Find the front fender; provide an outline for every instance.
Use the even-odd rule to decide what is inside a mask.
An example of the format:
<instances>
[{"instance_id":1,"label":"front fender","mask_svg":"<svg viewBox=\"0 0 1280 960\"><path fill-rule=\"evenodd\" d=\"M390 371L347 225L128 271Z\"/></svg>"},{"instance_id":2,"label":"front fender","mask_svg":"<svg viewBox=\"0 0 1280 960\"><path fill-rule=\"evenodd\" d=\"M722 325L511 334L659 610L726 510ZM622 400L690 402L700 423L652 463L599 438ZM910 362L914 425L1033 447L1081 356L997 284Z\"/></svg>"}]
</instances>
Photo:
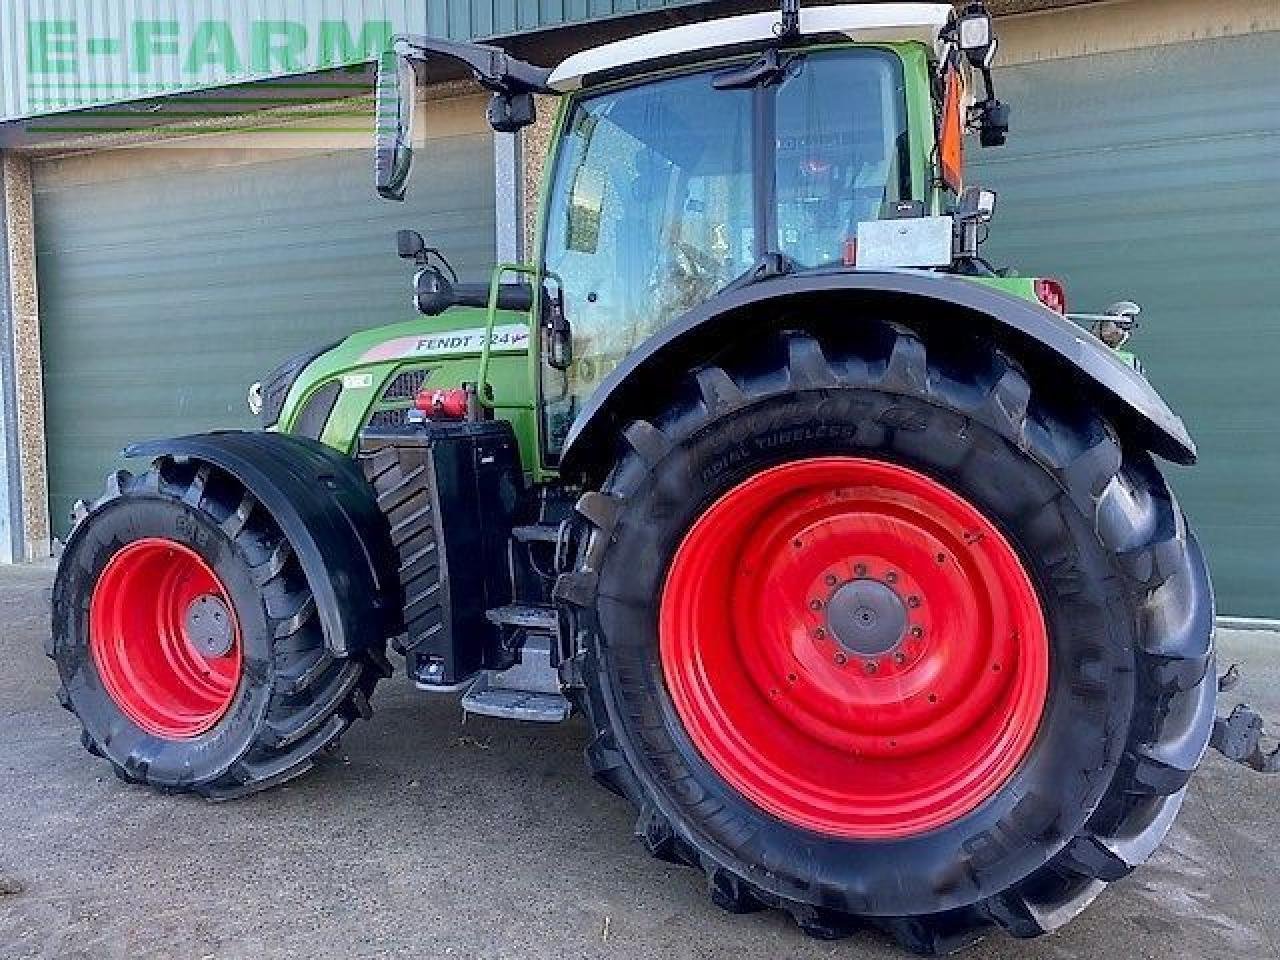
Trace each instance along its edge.
<instances>
[{"instance_id":1,"label":"front fender","mask_svg":"<svg viewBox=\"0 0 1280 960\"><path fill-rule=\"evenodd\" d=\"M261 432L226 431L138 443L124 450L125 458L172 458L203 462L231 475L253 494L278 525L293 548L313 594L328 649L334 656L346 658L397 632L400 609L394 556L387 523L355 461L316 441L299 436Z\"/></svg>"},{"instance_id":2,"label":"front fender","mask_svg":"<svg viewBox=\"0 0 1280 960\"><path fill-rule=\"evenodd\" d=\"M722 294L687 313L648 339L608 376L585 405L567 436L559 466L565 477L585 476L601 465L613 450L610 441L632 416L644 415L646 401L677 370L688 369L714 356L727 340L753 336L770 328L830 314L833 304L849 311L851 323L859 315L927 327L960 323L1008 350L1023 363L1037 363L1065 376L1061 389L1084 388L1100 400L1108 417L1131 439L1164 458L1184 465L1196 462L1196 448L1183 422L1169 407L1149 382L1101 342L1062 316L1042 306L958 276L907 270L886 272L834 271L806 273L767 280Z\"/></svg>"}]
</instances>

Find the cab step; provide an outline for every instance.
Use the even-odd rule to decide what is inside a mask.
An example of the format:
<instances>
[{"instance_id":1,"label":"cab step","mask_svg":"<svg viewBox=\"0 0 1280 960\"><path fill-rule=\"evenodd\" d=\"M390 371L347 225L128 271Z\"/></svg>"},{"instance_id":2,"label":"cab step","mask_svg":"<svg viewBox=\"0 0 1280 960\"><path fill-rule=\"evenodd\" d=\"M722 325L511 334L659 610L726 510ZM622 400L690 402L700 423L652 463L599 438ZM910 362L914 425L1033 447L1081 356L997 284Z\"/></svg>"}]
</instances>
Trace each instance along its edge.
<instances>
[{"instance_id":1,"label":"cab step","mask_svg":"<svg viewBox=\"0 0 1280 960\"><path fill-rule=\"evenodd\" d=\"M557 543L561 535L561 527L557 524L532 524L528 525L517 526L512 529L512 536L517 542L526 543L544 543L553 544Z\"/></svg>"},{"instance_id":2,"label":"cab step","mask_svg":"<svg viewBox=\"0 0 1280 960\"><path fill-rule=\"evenodd\" d=\"M541 606L514 604L495 608L486 611L486 617L492 623L502 627L543 632L556 636L559 631L558 615L554 608Z\"/></svg>"},{"instance_id":3,"label":"cab step","mask_svg":"<svg viewBox=\"0 0 1280 960\"><path fill-rule=\"evenodd\" d=\"M569 717L573 707L560 691L559 673L551 663L551 637L543 634L529 634L522 647L520 663L503 671L482 671L461 699L464 716L471 714L499 718L548 723L561 722Z\"/></svg>"}]
</instances>

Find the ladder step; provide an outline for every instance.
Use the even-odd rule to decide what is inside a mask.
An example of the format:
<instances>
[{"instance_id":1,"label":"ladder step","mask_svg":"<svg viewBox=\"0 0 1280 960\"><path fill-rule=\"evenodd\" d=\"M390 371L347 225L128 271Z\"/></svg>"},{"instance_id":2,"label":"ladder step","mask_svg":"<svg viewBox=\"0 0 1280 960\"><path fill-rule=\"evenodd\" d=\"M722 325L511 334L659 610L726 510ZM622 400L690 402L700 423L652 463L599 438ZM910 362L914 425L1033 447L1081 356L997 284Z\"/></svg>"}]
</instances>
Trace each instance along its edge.
<instances>
[{"instance_id":1,"label":"ladder step","mask_svg":"<svg viewBox=\"0 0 1280 960\"><path fill-rule=\"evenodd\" d=\"M483 677L462 697L462 708L467 713L497 718L549 723L558 723L568 718L571 712L571 703L560 693L546 693L486 686Z\"/></svg>"},{"instance_id":2,"label":"ladder step","mask_svg":"<svg viewBox=\"0 0 1280 960\"><path fill-rule=\"evenodd\" d=\"M543 631L554 634L558 632L559 619L556 610L550 607L527 605L507 605L486 611L486 617L492 623L501 626Z\"/></svg>"},{"instance_id":3,"label":"ladder step","mask_svg":"<svg viewBox=\"0 0 1280 960\"><path fill-rule=\"evenodd\" d=\"M527 543L539 542L544 543L556 543L560 535L560 529L559 525L537 524L515 526L512 531L513 538L518 542Z\"/></svg>"}]
</instances>

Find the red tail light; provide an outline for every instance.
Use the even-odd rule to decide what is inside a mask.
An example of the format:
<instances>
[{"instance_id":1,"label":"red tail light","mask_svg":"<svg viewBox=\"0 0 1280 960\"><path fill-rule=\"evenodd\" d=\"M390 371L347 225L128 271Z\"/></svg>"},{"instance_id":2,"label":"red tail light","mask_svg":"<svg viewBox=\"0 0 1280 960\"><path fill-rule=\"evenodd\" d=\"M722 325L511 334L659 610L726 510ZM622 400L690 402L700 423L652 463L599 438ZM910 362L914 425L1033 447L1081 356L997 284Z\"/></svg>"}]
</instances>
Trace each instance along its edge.
<instances>
[{"instance_id":1,"label":"red tail light","mask_svg":"<svg viewBox=\"0 0 1280 960\"><path fill-rule=\"evenodd\" d=\"M414 405L430 419L459 420L466 419L468 400L467 390L460 388L438 390L422 390L416 395Z\"/></svg>"},{"instance_id":2,"label":"red tail light","mask_svg":"<svg viewBox=\"0 0 1280 960\"><path fill-rule=\"evenodd\" d=\"M1034 289L1037 299L1048 308L1060 314L1065 315L1067 311L1067 304L1064 287L1060 281L1050 278L1040 278L1035 280Z\"/></svg>"}]
</instances>

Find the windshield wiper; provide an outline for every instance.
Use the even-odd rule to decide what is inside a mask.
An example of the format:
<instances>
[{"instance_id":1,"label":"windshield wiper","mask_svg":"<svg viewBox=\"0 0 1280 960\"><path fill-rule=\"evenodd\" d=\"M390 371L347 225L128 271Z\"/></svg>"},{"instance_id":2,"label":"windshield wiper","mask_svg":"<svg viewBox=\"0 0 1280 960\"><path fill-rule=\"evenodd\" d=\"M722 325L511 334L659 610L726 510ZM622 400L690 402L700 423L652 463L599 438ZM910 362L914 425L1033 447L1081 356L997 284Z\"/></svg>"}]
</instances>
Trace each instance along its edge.
<instances>
[{"instance_id":1,"label":"windshield wiper","mask_svg":"<svg viewBox=\"0 0 1280 960\"><path fill-rule=\"evenodd\" d=\"M797 269L796 262L781 252L770 251L761 256L752 267L721 289L721 293L731 292L757 283L793 274Z\"/></svg>"},{"instance_id":2,"label":"windshield wiper","mask_svg":"<svg viewBox=\"0 0 1280 960\"><path fill-rule=\"evenodd\" d=\"M782 82L796 57L783 57L776 48L771 47L765 51L759 59L750 64L728 70L712 77L712 85L715 90L727 91L744 89L775 84Z\"/></svg>"}]
</instances>

